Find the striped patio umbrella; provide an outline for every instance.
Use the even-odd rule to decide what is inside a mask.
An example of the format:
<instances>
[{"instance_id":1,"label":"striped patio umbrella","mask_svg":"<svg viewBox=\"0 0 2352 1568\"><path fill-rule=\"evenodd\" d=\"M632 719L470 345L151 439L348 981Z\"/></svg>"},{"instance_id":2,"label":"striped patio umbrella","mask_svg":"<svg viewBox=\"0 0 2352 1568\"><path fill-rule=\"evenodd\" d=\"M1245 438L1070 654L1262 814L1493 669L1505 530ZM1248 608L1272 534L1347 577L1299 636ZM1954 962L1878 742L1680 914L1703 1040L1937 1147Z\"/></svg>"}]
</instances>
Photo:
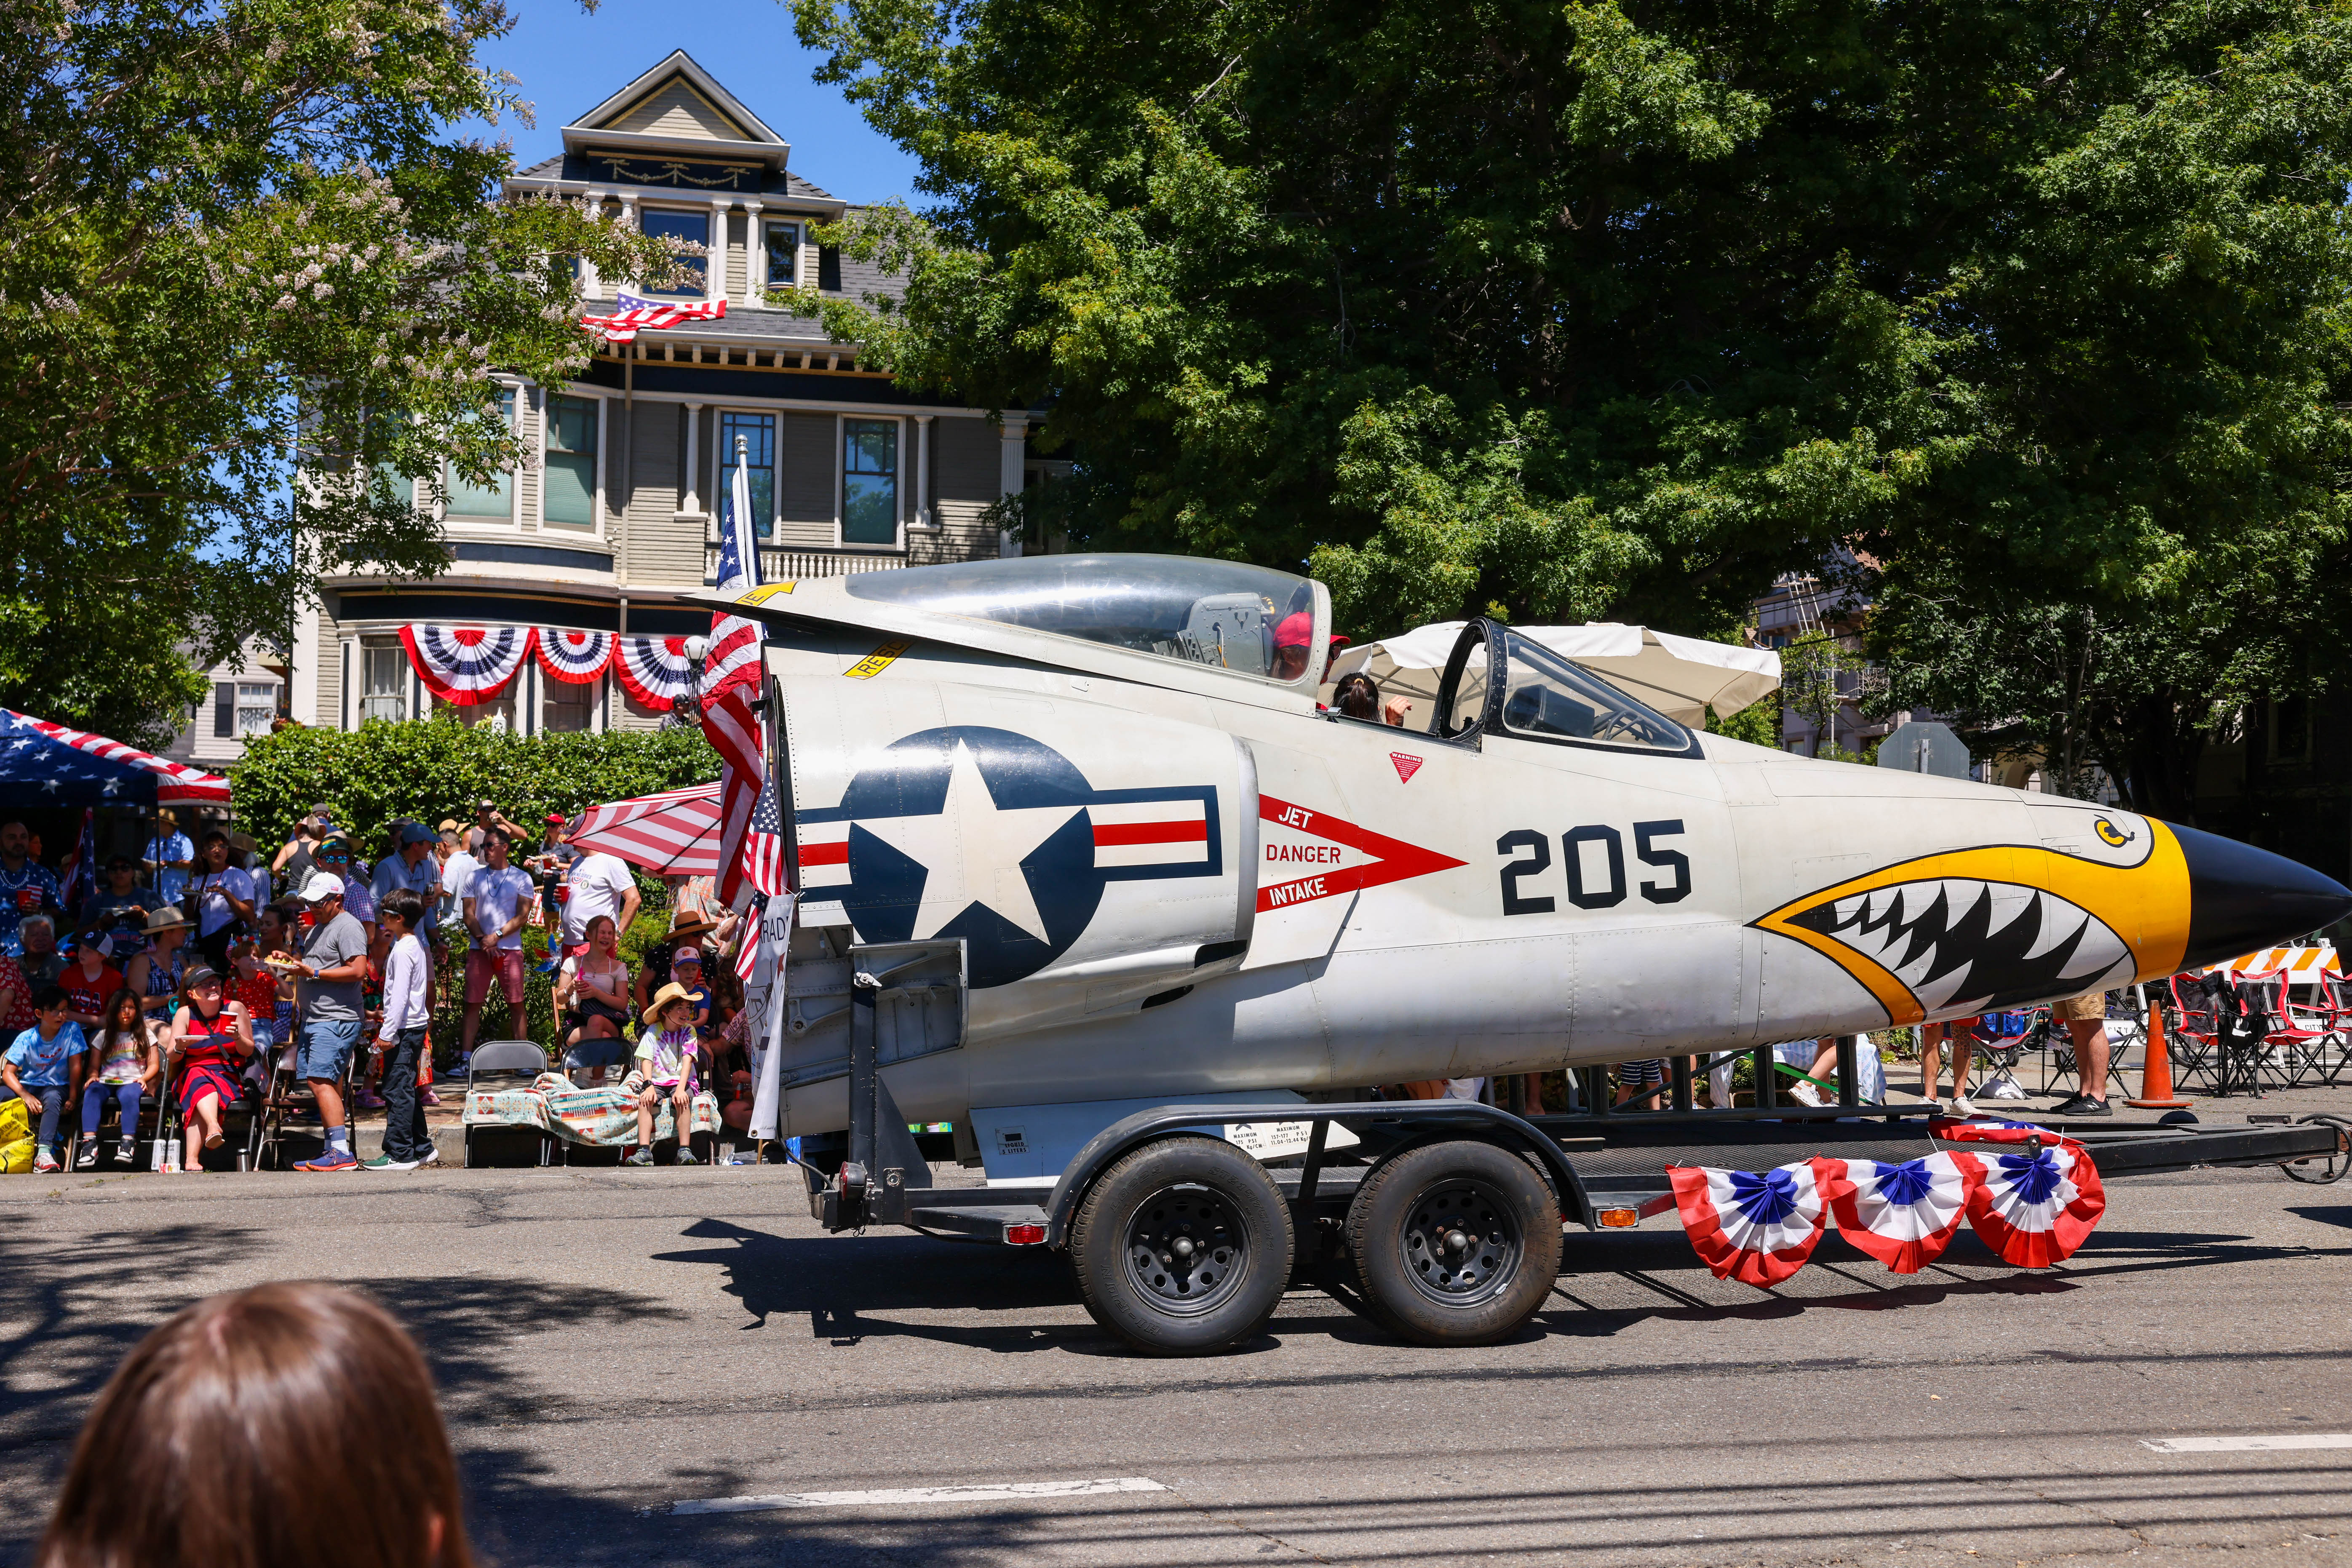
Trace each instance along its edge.
<instances>
[{"instance_id":1,"label":"striped patio umbrella","mask_svg":"<svg viewBox=\"0 0 2352 1568\"><path fill-rule=\"evenodd\" d=\"M716 873L719 834L719 784L713 783L597 805L584 813L569 841L583 852L606 852L658 875L712 875Z\"/></svg>"}]
</instances>

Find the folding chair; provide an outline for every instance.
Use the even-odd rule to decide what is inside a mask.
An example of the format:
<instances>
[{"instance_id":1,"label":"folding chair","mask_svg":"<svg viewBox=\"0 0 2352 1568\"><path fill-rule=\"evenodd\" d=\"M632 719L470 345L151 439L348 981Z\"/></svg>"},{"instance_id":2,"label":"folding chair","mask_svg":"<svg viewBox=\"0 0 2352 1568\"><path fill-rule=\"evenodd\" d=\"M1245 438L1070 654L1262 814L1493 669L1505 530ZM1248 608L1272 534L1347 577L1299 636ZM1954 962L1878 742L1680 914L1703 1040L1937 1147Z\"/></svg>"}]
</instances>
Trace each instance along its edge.
<instances>
[{"instance_id":1,"label":"folding chair","mask_svg":"<svg viewBox=\"0 0 2352 1568\"><path fill-rule=\"evenodd\" d=\"M2267 1078L2274 1088L2296 1088L2307 1058L2315 1055L2315 1046L2329 1037L2326 1029L2308 1027L2294 1017L2289 994L2290 976L2284 970L2243 977L2239 981L2239 993L2246 1006L2246 1018L2252 1040L2251 1067L2255 1074Z\"/></svg>"},{"instance_id":2,"label":"folding chair","mask_svg":"<svg viewBox=\"0 0 2352 1568\"><path fill-rule=\"evenodd\" d=\"M525 1087L550 1069L549 1056L539 1045L527 1039L478 1043L471 1056L467 1082L467 1092L503 1079L519 1079ZM510 1132L515 1129L480 1129L467 1124L464 1129L463 1165L472 1168L477 1131ZM554 1139L543 1131L537 1135L537 1164L550 1164Z\"/></svg>"},{"instance_id":3,"label":"folding chair","mask_svg":"<svg viewBox=\"0 0 2352 1568\"><path fill-rule=\"evenodd\" d=\"M2352 986L2342 976L2323 972L2316 978L2314 1000L2307 1004L2291 1004L2302 1026L2321 1029L2327 1038L2315 1048L2309 1059L2320 1083L2336 1087L2352 1060Z\"/></svg>"},{"instance_id":4,"label":"folding chair","mask_svg":"<svg viewBox=\"0 0 2352 1568\"><path fill-rule=\"evenodd\" d=\"M143 1091L136 1126L129 1131L134 1143L131 1169L140 1168L140 1152L151 1146L153 1139L161 1136L165 1120L163 1097L160 1087ZM105 1171L119 1169L114 1151L123 1135L118 1101L110 1092L104 1097L99 1131L92 1140L100 1150L96 1169ZM81 1130L79 1095L65 1109L68 1131L66 1153L66 1168L72 1172L85 1139Z\"/></svg>"},{"instance_id":5,"label":"folding chair","mask_svg":"<svg viewBox=\"0 0 2352 1568\"><path fill-rule=\"evenodd\" d=\"M2199 1082L2210 1091L2220 1091L2223 1035L2228 1026L2226 1010L2235 1008L2225 973L2218 972L2211 974L2187 973L2174 974L2168 983L2175 1016L2167 1025L2167 1042L2177 1088Z\"/></svg>"}]
</instances>

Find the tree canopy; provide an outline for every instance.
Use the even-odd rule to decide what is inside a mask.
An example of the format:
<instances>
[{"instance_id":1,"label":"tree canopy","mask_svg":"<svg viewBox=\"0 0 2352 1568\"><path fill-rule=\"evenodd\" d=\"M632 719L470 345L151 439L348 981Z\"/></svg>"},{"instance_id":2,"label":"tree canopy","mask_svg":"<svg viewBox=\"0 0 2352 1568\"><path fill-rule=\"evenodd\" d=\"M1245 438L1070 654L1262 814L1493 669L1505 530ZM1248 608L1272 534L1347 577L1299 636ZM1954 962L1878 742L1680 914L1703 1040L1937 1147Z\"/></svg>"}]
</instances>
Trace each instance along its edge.
<instances>
[{"instance_id":1,"label":"tree canopy","mask_svg":"<svg viewBox=\"0 0 2352 1568\"><path fill-rule=\"evenodd\" d=\"M201 690L200 668L257 634L282 638L319 574L370 567L430 576L446 562L436 522L412 504L404 478L481 479L523 458L490 396L489 368L551 378L586 357L570 258L585 255L614 276L664 277L677 250L561 203L498 201L507 150L454 135L459 121L528 114L511 82L478 63L476 47L510 25L499 0L0 0L10 44L0 61L0 704L159 744Z\"/></svg>"},{"instance_id":2,"label":"tree canopy","mask_svg":"<svg viewBox=\"0 0 2352 1568\"><path fill-rule=\"evenodd\" d=\"M877 126L921 157L928 209L868 213L843 238L906 269L896 297L827 309L829 325L902 376L990 405L1047 408L1043 438L1076 462L1073 480L1027 499L1094 545L1174 548L1316 567L1355 633L1487 609L1548 621L1606 613L1681 630L1723 632L1779 569L1813 569L1841 542L1880 560L1889 646L1927 647L1910 594L2031 593L2146 628L2221 584L2284 579L2342 596L2352 12L2294 0L1904 5L1546 0L793 0L799 30Z\"/></svg>"}]
</instances>

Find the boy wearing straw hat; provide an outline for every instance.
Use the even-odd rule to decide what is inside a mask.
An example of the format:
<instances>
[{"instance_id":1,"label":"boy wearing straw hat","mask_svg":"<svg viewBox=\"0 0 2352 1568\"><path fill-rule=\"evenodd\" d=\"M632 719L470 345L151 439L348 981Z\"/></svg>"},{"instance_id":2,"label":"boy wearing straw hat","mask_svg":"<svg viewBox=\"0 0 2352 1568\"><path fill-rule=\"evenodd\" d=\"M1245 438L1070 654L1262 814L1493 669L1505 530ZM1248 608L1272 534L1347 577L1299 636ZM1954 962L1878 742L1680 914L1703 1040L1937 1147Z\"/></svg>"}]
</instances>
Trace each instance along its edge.
<instances>
[{"instance_id":1,"label":"boy wearing straw hat","mask_svg":"<svg viewBox=\"0 0 2352 1568\"><path fill-rule=\"evenodd\" d=\"M636 1062L644 1085L638 1096L638 1147L625 1161L632 1165L652 1165L656 1110L666 1096L673 1105L678 1145L675 1162L687 1164L699 1163L690 1146L690 1121L698 1052L694 1002L686 988L673 982L663 986L645 1011Z\"/></svg>"}]
</instances>

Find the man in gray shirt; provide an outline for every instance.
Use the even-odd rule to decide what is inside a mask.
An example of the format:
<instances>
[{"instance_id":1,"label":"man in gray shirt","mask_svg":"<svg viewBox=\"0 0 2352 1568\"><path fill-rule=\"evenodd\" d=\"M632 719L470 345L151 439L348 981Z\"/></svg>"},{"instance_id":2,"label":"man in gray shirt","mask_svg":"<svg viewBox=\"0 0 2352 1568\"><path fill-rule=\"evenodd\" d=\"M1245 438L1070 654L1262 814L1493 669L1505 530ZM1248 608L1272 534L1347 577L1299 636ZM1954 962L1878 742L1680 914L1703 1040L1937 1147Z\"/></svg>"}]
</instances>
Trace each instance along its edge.
<instances>
[{"instance_id":1,"label":"man in gray shirt","mask_svg":"<svg viewBox=\"0 0 2352 1568\"><path fill-rule=\"evenodd\" d=\"M361 922L343 910L344 883L331 872L317 870L307 879L299 895L316 922L304 938L302 956L295 964L302 1021L296 1068L314 1091L326 1135L327 1149L315 1160L297 1163L297 1170L321 1172L357 1170L360 1165L351 1146L341 1089L362 1034L367 939Z\"/></svg>"}]
</instances>

